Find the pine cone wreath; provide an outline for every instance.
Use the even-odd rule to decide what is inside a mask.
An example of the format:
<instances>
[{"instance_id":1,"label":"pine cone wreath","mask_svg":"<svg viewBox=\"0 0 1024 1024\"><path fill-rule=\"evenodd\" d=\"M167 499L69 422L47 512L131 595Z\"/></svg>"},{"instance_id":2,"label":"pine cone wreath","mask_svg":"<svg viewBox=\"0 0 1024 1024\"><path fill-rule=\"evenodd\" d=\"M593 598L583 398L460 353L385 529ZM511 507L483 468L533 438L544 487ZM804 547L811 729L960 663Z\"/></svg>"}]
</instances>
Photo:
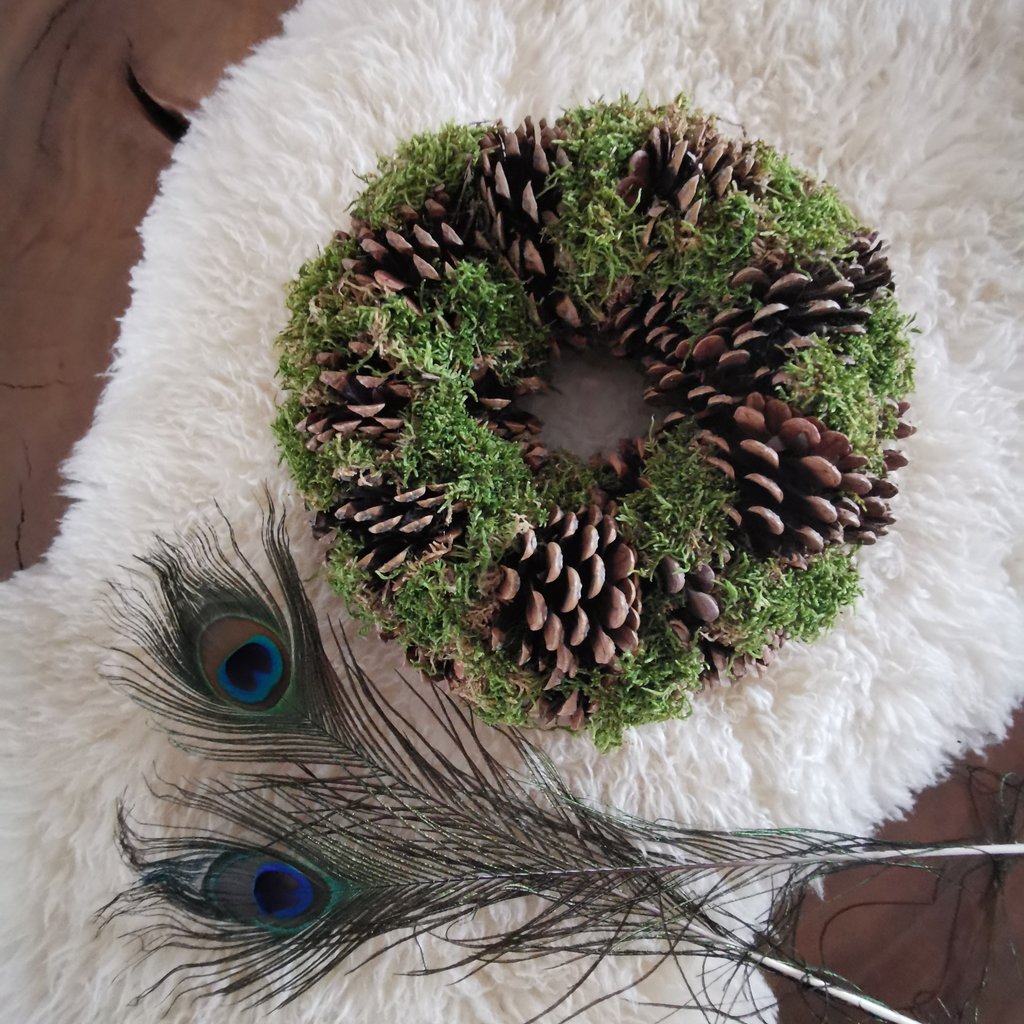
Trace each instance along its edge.
<instances>
[{"instance_id":1,"label":"pine cone wreath","mask_svg":"<svg viewBox=\"0 0 1024 1024\"><path fill-rule=\"evenodd\" d=\"M454 125L401 146L357 199L352 227L305 267L291 294L292 321L281 337L282 376L293 395L282 405L276 433L314 516L314 532L332 537L331 580L434 680L446 684L488 721L585 730L602 750L620 743L626 727L688 714L694 693L762 669L786 639L813 640L858 593L854 551L882 537L893 522L894 474L908 461L899 443L914 431L905 419L913 369L908 333L882 239L856 219L829 187L810 179L764 143L732 138L681 100L657 109L630 101L576 108L553 122L525 118L518 127ZM647 380L639 396L658 408L648 434L624 438L610 455L590 460L553 447L527 397L547 386L549 353L564 344L633 361Z\"/></svg>"}]
</instances>

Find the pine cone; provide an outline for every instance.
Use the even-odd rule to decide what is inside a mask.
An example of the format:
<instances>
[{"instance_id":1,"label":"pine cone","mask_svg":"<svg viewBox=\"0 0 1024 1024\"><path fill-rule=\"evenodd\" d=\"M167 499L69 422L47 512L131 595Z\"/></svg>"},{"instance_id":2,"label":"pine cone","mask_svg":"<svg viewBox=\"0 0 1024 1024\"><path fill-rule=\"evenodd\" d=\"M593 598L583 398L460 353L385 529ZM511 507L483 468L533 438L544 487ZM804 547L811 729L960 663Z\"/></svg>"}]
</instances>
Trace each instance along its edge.
<instances>
[{"instance_id":1,"label":"pine cone","mask_svg":"<svg viewBox=\"0 0 1024 1024\"><path fill-rule=\"evenodd\" d=\"M674 611L673 620L685 625L691 635L700 627L715 621L720 616L720 605L714 594L717 583L716 575L711 566L702 563L689 571L684 571L676 560L670 557L664 557L659 565L658 572L662 585L667 593L674 596L678 595L679 604Z\"/></svg>"},{"instance_id":2,"label":"pine cone","mask_svg":"<svg viewBox=\"0 0 1024 1024\"><path fill-rule=\"evenodd\" d=\"M635 301L629 301L611 313L608 322L609 352L616 357L644 356L648 364L660 359L676 366L682 363L689 351L691 331L677 316L677 310L686 295L681 291L670 292L663 290L651 295L646 295Z\"/></svg>"},{"instance_id":3,"label":"pine cone","mask_svg":"<svg viewBox=\"0 0 1024 1024\"><path fill-rule=\"evenodd\" d=\"M656 403L670 397L701 419L712 398L718 406L736 406L751 391L767 393L784 380L780 369L802 349L814 344L812 336L831 337L841 352L843 334L863 333L871 312L863 303L891 283L891 272L876 235L858 235L851 242L851 258L832 263L820 262L805 269L795 270L790 257L763 252L757 261L734 274L730 287L749 286L752 301L719 312L701 338L689 338L685 325L673 324L673 337L678 343L671 349L663 333L654 333L652 349L645 359L645 371L650 382L644 398ZM663 296L655 304L664 320L675 307L672 298ZM632 318L620 313L622 323L633 327L647 300L642 300Z\"/></svg>"},{"instance_id":4,"label":"pine cone","mask_svg":"<svg viewBox=\"0 0 1024 1024\"><path fill-rule=\"evenodd\" d=\"M728 685L743 678L772 663L784 639L780 634L770 643L764 645L756 657L749 654L739 655L735 649L712 637L701 636L699 641L707 666L701 677L705 686L713 686Z\"/></svg>"},{"instance_id":5,"label":"pine cone","mask_svg":"<svg viewBox=\"0 0 1024 1024\"><path fill-rule=\"evenodd\" d=\"M530 712L530 716L537 724L542 726L567 728L579 732L598 708L598 702L590 700L580 689L573 689L567 694L557 689L546 689L537 700Z\"/></svg>"},{"instance_id":6,"label":"pine cone","mask_svg":"<svg viewBox=\"0 0 1024 1024\"><path fill-rule=\"evenodd\" d=\"M531 295L542 305L542 315L554 316L574 328L582 326L578 311L569 296L552 290L558 269L556 248L545 237L544 229L557 222L560 194L546 181L552 168L568 164L568 154L556 142L563 134L542 119L536 126L528 117L514 132L500 126L482 138L479 165L479 188L486 212L487 228L477 244L495 246L508 263L513 273L523 281Z\"/></svg>"},{"instance_id":7,"label":"pine cone","mask_svg":"<svg viewBox=\"0 0 1024 1024\"><path fill-rule=\"evenodd\" d=\"M756 143L725 139L717 131L712 120L705 119L692 124L686 129L685 137L691 150L696 154L700 166L713 194L720 198L732 183L739 189L757 197L765 195L769 179L757 161L757 148Z\"/></svg>"},{"instance_id":8,"label":"pine cone","mask_svg":"<svg viewBox=\"0 0 1024 1024\"><path fill-rule=\"evenodd\" d=\"M374 229L362 221L354 221L352 231L361 252L360 256L343 260L343 266L349 273L348 280L358 286L392 292L402 292L421 283L440 280L466 252L468 247L463 238L469 227L469 221L462 217L461 231L456 228L447 195L438 190L433 198L427 201L424 213L408 210L402 229ZM341 233L340 238L345 241L349 236Z\"/></svg>"},{"instance_id":9,"label":"pine cone","mask_svg":"<svg viewBox=\"0 0 1024 1024\"><path fill-rule=\"evenodd\" d=\"M746 533L757 552L794 556L796 566L804 554L820 552L826 545L850 541L869 543L891 519L884 501L896 493L895 485L862 472L867 460L852 452L848 439L840 432L829 430L818 418L798 416L786 403L754 393L714 430L703 430L694 438L708 453L707 461L736 483L738 493L728 514ZM665 423L669 429L676 420L670 416Z\"/></svg>"},{"instance_id":10,"label":"pine cone","mask_svg":"<svg viewBox=\"0 0 1024 1024\"><path fill-rule=\"evenodd\" d=\"M599 455L594 460L597 465L606 464L615 475L615 483L606 488L618 498L643 488L648 488L650 484L643 475L645 465L647 442L642 436L620 440L617 450L602 459Z\"/></svg>"},{"instance_id":11,"label":"pine cone","mask_svg":"<svg viewBox=\"0 0 1024 1024\"><path fill-rule=\"evenodd\" d=\"M346 437L358 434L382 445L394 444L404 424L404 411L412 395L412 388L391 367L374 373L374 366L365 366L359 371L339 368L346 364L348 354L339 352L322 352L315 357L316 364L325 367L318 376L321 387L304 396L303 406L307 415L295 426L298 431L312 435L305 445L309 450L316 451L337 436Z\"/></svg>"},{"instance_id":12,"label":"pine cone","mask_svg":"<svg viewBox=\"0 0 1024 1024\"><path fill-rule=\"evenodd\" d=\"M342 473L341 477L348 482L347 500L335 506L331 512L339 528L359 538L361 546L358 568L380 574L389 573L407 561L430 562L447 554L464 530L465 502L446 505L445 487L427 484L401 493L395 484L380 477Z\"/></svg>"},{"instance_id":13,"label":"pine cone","mask_svg":"<svg viewBox=\"0 0 1024 1024\"><path fill-rule=\"evenodd\" d=\"M753 144L723 140L708 121L692 125L680 138L667 122L653 128L645 145L631 155L628 173L618 182L618 192L629 206L638 203L653 218L660 216L667 205L679 211L688 222L697 224L703 200L699 194L702 180L707 182L707 193L717 199L723 197L731 185L756 195L763 195L767 179L756 162L756 150Z\"/></svg>"},{"instance_id":14,"label":"pine cone","mask_svg":"<svg viewBox=\"0 0 1024 1024\"><path fill-rule=\"evenodd\" d=\"M633 651L638 645L641 599L636 570L636 553L628 543L618 538L614 519L595 504L574 513L557 510L547 527L525 531L515 549L499 564L494 593L499 606L491 630L492 647L503 647L511 637L522 634L518 662L545 671L555 665L548 686L557 685L561 678L574 676L579 667L610 665L619 653Z\"/></svg>"},{"instance_id":15,"label":"pine cone","mask_svg":"<svg viewBox=\"0 0 1024 1024\"><path fill-rule=\"evenodd\" d=\"M549 454L540 439L543 426L539 419L516 404L517 398L547 390L548 384L539 377L522 378L516 385L505 384L488 365L478 364L471 372L475 395L467 404L467 411L500 437L518 444L526 462L536 470Z\"/></svg>"}]
</instances>

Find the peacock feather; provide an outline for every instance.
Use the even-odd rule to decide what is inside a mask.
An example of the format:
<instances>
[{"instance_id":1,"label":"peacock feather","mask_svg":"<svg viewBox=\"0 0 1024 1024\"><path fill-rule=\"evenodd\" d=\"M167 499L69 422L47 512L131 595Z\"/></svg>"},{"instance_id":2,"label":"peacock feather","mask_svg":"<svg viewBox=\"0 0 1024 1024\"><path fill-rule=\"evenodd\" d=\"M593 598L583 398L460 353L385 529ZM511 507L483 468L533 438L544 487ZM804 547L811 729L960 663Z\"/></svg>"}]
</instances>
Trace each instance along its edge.
<instances>
[{"instance_id":1,"label":"peacock feather","mask_svg":"<svg viewBox=\"0 0 1024 1024\"><path fill-rule=\"evenodd\" d=\"M139 580L117 588L116 619L124 635L124 669L114 677L182 748L220 761L260 765L215 781L160 786L155 792L183 812L198 810L220 826L194 833L135 825L126 809L119 809L118 841L138 881L105 909L107 920L129 914L146 918L138 933L147 952L171 946L185 955L153 988L168 983L176 994L234 993L253 1003L286 1004L343 964L350 969L426 932L446 938L454 951L446 963L423 966L424 973L561 954L586 964L549 1011L569 1000L608 956L646 957L634 985L667 961L679 966L680 999L665 1010L697 1006L718 1020L731 1014L710 1005L703 984L716 973L772 970L894 1022L908 1020L784 955L791 913L807 884L829 872L875 860L915 867L948 850L924 850L834 833L792 829L721 832L694 830L591 805L574 796L551 761L519 732L481 727L470 713L438 689L408 683L411 710L401 710L361 668L343 631L334 633L337 656L329 659L278 518L268 501L261 537L272 580L265 580L244 554L225 518L226 545L209 523L174 541L160 541L141 564L152 585ZM489 935L465 927L479 909L513 900L522 901L516 925ZM583 1008L622 992L601 993ZM691 959L702 967L696 972L681 969Z\"/></svg>"}]
</instances>

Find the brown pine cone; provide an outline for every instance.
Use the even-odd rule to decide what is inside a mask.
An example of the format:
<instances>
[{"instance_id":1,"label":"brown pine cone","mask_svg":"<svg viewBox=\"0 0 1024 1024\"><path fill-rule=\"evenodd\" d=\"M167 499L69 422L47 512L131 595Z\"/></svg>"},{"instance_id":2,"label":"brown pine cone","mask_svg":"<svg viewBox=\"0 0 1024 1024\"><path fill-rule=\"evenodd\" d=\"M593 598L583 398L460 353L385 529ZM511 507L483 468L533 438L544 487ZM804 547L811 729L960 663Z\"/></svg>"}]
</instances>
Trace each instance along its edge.
<instances>
[{"instance_id":1,"label":"brown pine cone","mask_svg":"<svg viewBox=\"0 0 1024 1024\"><path fill-rule=\"evenodd\" d=\"M615 476L615 483L605 489L617 499L639 489L648 488L650 484L643 475L645 464L647 444L643 437L626 438L619 442L618 450L602 458L598 455L594 460L599 466L602 462L609 467Z\"/></svg>"},{"instance_id":2,"label":"brown pine cone","mask_svg":"<svg viewBox=\"0 0 1024 1024\"><path fill-rule=\"evenodd\" d=\"M756 160L756 147L750 143L722 139L707 120L691 125L680 137L667 122L653 128L646 143L630 157L628 173L619 181L618 192L629 206L638 203L653 218L660 216L668 206L678 210L688 222L698 223L703 193L719 199L733 186L756 195L764 195L767 180ZM699 189L702 181L707 183L706 191Z\"/></svg>"},{"instance_id":3,"label":"brown pine cone","mask_svg":"<svg viewBox=\"0 0 1024 1024\"><path fill-rule=\"evenodd\" d=\"M743 528L757 552L795 556L797 566L803 554L821 552L827 545L849 541L868 544L883 527L891 522L884 501L896 493L895 485L863 472L867 459L853 452L846 436L828 429L819 419L797 415L786 403L754 392L713 430L700 431L695 438L707 451L707 461L736 483L737 496L728 513L738 527ZM675 421L670 415L665 424L669 429Z\"/></svg>"},{"instance_id":4,"label":"brown pine cone","mask_svg":"<svg viewBox=\"0 0 1024 1024\"><path fill-rule=\"evenodd\" d=\"M557 510L546 527L527 530L499 565L493 592L498 605L491 629L491 645L497 649L520 637L518 664L530 664L542 672L554 667L549 685L555 685L566 676L573 677L579 668L610 665L619 654L637 648L641 602L635 550L618 536L615 520L597 505L586 506L577 513Z\"/></svg>"},{"instance_id":5,"label":"brown pine cone","mask_svg":"<svg viewBox=\"0 0 1024 1024\"><path fill-rule=\"evenodd\" d=\"M495 247L540 306L542 317L554 317L573 328L581 327L580 316L572 300L563 293L552 291L558 270L556 248L546 239L545 230L557 222L560 194L547 181L552 168L568 164L569 158L563 147L556 144L562 136L561 130L542 120L536 125L528 117L514 132L500 125L482 139L478 171L479 188L485 210L485 228L476 241L480 246Z\"/></svg>"},{"instance_id":6,"label":"brown pine cone","mask_svg":"<svg viewBox=\"0 0 1024 1024\"><path fill-rule=\"evenodd\" d=\"M780 635L772 643L763 645L758 657L747 654L740 655L731 647L711 637L701 637L699 642L708 667L704 671L701 678L706 686L728 685L758 671L774 661L783 639Z\"/></svg>"},{"instance_id":7,"label":"brown pine cone","mask_svg":"<svg viewBox=\"0 0 1024 1024\"><path fill-rule=\"evenodd\" d=\"M676 560L666 556L658 566L658 575L665 592L676 597L679 602L673 612L673 620L686 627L690 637L699 628L717 620L720 614L719 602L715 595L717 584L716 574L711 566L702 563L689 571L684 571ZM684 635L677 630L682 640Z\"/></svg>"},{"instance_id":8,"label":"brown pine cone","mask_svg":"<svg viewBox=\"0 0 1024 1024\"><path fill-rule=\"evenodd\" d=\"M530 718L540 726L567 728L579 732L597 709L599 702L590 700L580 689L573 689L567 694L558 689L550 688L542 693L530 711Z\"/></svg>"},{"instance_id":9,"label":"brown pine cone","mask_svg":"<svg viewBox=\"0 0 1024 1024\"><path fill-rule=\"evenodd\" d=\"M378 371L372 364L357 370L344 369L349 354L341 352L321 352L315 358L317 365L324 367L319 376L318 386L303 396L303 407L306 414L295 426L299 432L311 435L305 446L313 452L336 437L347 437L357 434L382 445L394 444L404 424L404 412L412 395L412 389L399 374L389 367Z\"/></svg>"},{"instance_id":10,"label":"brown pine cone","mask_svg":"<svg viewBox=\"0 0 1024 1024\"><path fill-rule=\"evenodd\" d=\"M409 211L401 229L374 229L362 221L354 221L351 234L359 245L360 256L342 261L350 282L361 287L392 292L403 292L425 282L439 281L467 251L468 247L463 235L468 232L470 222L464 217L457 229L448 198L443 192L435 192L435 198L427 202L424 213ZM340 238L345 241L349 236L341 233Z\"/></svg>"},{"instance_id":11,"label":"brown pine cone","mask_svg":"<svg viewBox=\"0 0 1024 1024\"><path fill-rule=\"evenodd\" d=\"M447 554L463 532L465 520L465 502L447 504L444 485L427 485L401 492L395 484L378 476L346 474L340 474L347 482L347 495L330 511L338 528L359 538L361 546L358 568L384 575L408 561L432 561Z\"/></svg>"},{"instance_id":12,"label":"brown pine cone","mask_svg":"<svg viewBox=\"0 0 1024 1024\"><path fill-rule=\"evenodd\" d=\"M753 390L767 393L784 380L780 369L801 350L814 344L811 335L833 338L838 351L842 350L842 335L864 332L872 311L862 304L891 283L891 272L876 235L858 235L852 240L850 258L832 263L819 262L804 269L795 269L789 257L767 252L731 277L731 288L749 287L751 300L719 312L702 335L691 339L685 325L675 323L673 330L678 342L671 350L658 333L644 362L650 384L644 397L655 404L669 398L700 418L713 396L719 405L735 405ZM650 300L641 300L633 320L621 313L622 322L632 325ZM660 298L661 307L672 304L671 297Z\"/></svg>"},{"instance_id":13,"label":"brown pine cone","mask_svg":"<svg viewBox=\"0 0 1024 1024\"><path fill-rule=\"evenodd\" d=\"M499 436L518 444L523 459L535 473L548 458L549 452L541 438L543 424L539 419L516 404L515 399L547 390L548 384L540 377L526 377L513 386L505 384L489 366L477 365L471 372L475 395L467 402L467 409L473 416Z\"/></svg>"},{"instance_id":14,"label":"brown pine cone","mask_svg":"<svg viewBox=\"0 0 1024 1024\"><path fill-rule=\"evenodd\" d=\"M689 328L678 318L677 311L685 296L682 291L670 292L664 290L655 294L642 296L639 300L627 302L612 312L608 320L609 352L616 357L643 356L649 361L664 360L675 366L681 365L689 351L691 334Z\"/></svg>"}]
</instances>

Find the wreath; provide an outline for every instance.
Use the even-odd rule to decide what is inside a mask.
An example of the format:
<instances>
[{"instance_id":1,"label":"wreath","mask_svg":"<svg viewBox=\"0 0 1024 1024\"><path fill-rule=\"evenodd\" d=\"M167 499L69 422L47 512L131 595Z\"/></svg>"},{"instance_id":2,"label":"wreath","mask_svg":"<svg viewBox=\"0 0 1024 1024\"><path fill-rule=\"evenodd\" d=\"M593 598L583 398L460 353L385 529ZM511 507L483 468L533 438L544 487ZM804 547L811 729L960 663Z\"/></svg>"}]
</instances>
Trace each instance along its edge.
<instances>
[{"instance_id":1,"label":"wreath","mask_svg":"<svg viewBox=\"0 0 1024 1024\"><path fill-rule=\"evenodd\" d=\"M527 118L518 128L453 125L409 139L378 167L353 205L352 225L303 268L290 290L291 320L279 339L280 374L288 393L274 425L281 449L314 516L313 530L329 537L328 580L357 614L403 644L413 664L464 697L487 722L553 724L589 732L600 748L615 746L626 726L688 715L696 690L735 679L769 661L783 640L816 638L859 593L854 551L885 533L896 488L888 475L907 461L892 442L913 432L902 419L913 378L907 318L897 306L889 265L879 236L861 225L831 187L813 181L764 143L731 139L683 100L659 108L623 100L570 110L553 124ZM545 388L553 352L565 345L608 352L643 368L646 400L658 411L649 431L590 463L565 450L549 450L527 397Z\"/></svg>"}]
</instances>

